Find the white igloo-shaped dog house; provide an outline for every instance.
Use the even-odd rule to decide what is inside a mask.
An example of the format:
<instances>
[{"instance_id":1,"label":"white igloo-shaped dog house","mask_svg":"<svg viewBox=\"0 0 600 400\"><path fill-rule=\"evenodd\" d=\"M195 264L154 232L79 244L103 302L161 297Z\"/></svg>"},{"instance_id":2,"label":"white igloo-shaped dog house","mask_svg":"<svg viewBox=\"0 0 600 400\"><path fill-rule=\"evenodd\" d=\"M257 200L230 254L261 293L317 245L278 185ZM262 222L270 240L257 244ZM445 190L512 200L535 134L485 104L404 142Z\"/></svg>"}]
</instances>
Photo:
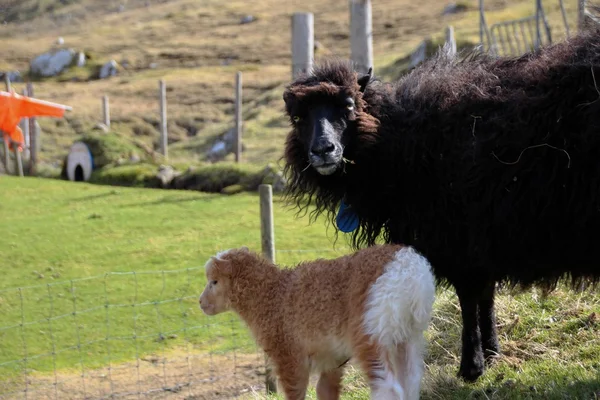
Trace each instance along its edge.
<instances>
[{"instance_id":1,"label":"white igloo-shaped dog house","mask_svg":"<svg viewBox=\"0 0 600 400\"><path fill-rule=\"evenodd\" d=\"M92 153L87 145L83 142L79 141L74 143L71 147L67 159L67 176L70 181L89 181L94 166Z\"/></svg>"}]
</instances>

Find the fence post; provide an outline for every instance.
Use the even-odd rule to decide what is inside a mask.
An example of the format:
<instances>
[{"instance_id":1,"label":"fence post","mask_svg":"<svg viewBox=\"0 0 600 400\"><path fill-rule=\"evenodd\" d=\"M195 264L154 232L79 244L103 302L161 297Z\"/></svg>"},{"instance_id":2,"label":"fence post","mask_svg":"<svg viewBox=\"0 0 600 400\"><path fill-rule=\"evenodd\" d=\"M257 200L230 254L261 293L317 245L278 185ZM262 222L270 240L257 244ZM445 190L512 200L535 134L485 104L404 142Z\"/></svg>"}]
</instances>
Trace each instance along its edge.
<instances>
[{"instance_id":1,"label":"fence post","mask_svg":"<svg viewBox=\"0 0 600 400\"><path fill-rule=\"evenodd\" d=\"M275 263L275 253L274 230L272 200L272 186L268 184L259 184L260 208L261 232L261 242L262 252L265 257L272 262ZM268 365L268 359L265 354L266 374L265 381L267 394L276 393L276 385L272 375L271 369Z\"/></svg>"},{"instance_id":2,"label":"fence post","mask_svg":"<svg viewBox=\"0 0 600 400\"><path fill-rule=\"evenodd\" d=\"M586 15L585 16L586 5L586 1L584 0L578 0L578 29L581 33L584 29L585 25L585 21Z\"/></svg>"},{"instance_id":3,"label":"fence post","mask_svg":"<svg viewBox=\"0 0 600 400\"><path fill-rule=\"evenodd\" d=\"M351 59L359 72L366 73L370 67L374 69L373 61L372 38L372 21L371 0L350 0L350 30L351 52Z\"/></svg>"},{"instance_id":4,"label":"fence post","mask_svg":"<svg viewBox=\"0 0 600 400\"><path fill-rule=\"evenodd\" d=\"M31 117L29 120L30 144L30 158L28 175L32 176L35 175L37 167L37 157L39 146L40 136L40 132L37 126L35 117ZM28 82L26 86L28 97L34 97L34 91L32 83Z\"/></svg>"},{"instance_id":5,"label":"fence post","mask_svg":"<svg viewBox=\"0 0 600 400\"><path fill-rule=\"evenodd\" d=\"M10 166L10 150L7 141L3 140L4 152L4 164L6 169L6 173L9 174ZM10 82L10 80L7 72L5 72L4 75L6 87L6 91L10 92L11 87Z\"/></svg>"},{"instance_id":6,"label":"fence post","mask_svg":"<svg viewBox=\"0 0 600 400\"><path fill-rule=\"evenodd\" d=\"M447 26L446 29L446 43L450 45L450 51L452 55L455 55L457 51L457 45L455 39L453 26Z\"/></svg>"},{"instance_id":7,"label":"fence post","mask_svg":"<svg viewBox=\"0 0 600 400\"><path fill-rule=\"evenodd\" d=\"M23 169L21 154L18 147L14 142L15 160L15 175L22 177L24 176ZM6 91L10 93L11 91L11 84L9 75L6 73L4 74L6 89ZM9 155L9 148L4 141L5 145L5 157L7 171L8 173Z\"/></svg>"},{"instance_id":8,"label":"fence post","mask_svg":"<svg viewBox=\"0 0 600 400\"><path fill-rule=\"evenodd\" d=\"M168 157L168 143L167 120L167 113L166 90L166 86L164 80L159 80L159 92L160 114L160 144L161 152L165 159L169 158Z\"/></svg>"},{"instance_id":9,"label":"fence post","mask_svg":"<svg viewBox=\"0 0 600 400\"><path fill-rule=\"evenodd\" d=\"M292 79L295 79L299 74L309 72L312 68L314 53L314 17L312 13L294 13L292 16Z\"/></svg>"},{"instance_id":10,"label":"fence post","mask_svg":"<svg viewBox=\"0 0 600 400\"><path fill-rule=\"evenodd\" d=\"M109 100L108 96L104 95L102 100L103 110L103 122L109 129L110 127L110 117Z\"/></svg>"},{"instance_id":11,"label":"fence post","mask_svg":"<svg viewBox=\"0 0 600 400\"><path fill-rule=\"evenodd\" d=\"M22 118L22 129L25 142L25 154L26 158L30 158L31 149L30 151L31 145L31 144L29 120L28 118ZM22 92L23 96L28 96L27 88L24 88Z\"/></svg>"},{"instance_id":12,"label":"fence post","mask_svg":"<svg viewBox=\"0 0 600 400\"><path fill-rule=\"evenodd\" d=\"M234 144L235 160L237 164L241 161L242 145L242 133L243 129L242 108L242 73L238 71L236 74L236 79L235 86L236 84L235 95L235 142Z\"/></svg>"}]
</instances>

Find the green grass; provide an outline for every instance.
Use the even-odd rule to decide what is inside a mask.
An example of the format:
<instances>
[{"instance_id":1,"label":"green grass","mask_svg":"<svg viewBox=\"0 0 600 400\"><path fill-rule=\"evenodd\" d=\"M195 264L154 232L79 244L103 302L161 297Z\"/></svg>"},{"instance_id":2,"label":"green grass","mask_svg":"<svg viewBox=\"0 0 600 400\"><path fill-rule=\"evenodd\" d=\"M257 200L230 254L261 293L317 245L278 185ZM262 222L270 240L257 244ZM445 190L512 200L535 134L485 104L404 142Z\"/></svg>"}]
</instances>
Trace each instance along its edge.
<instances>
[{"instance_id":1,"label":"green grass","mask_svg":"<svg viewBox=\"0 0 600 400\"><path fill-rule=\"evenodd\" d=\"M256 352L255 347L246 330L231 313L212 318L202 315L196 303L204 283L202 266L209 256L222 249L244 245L257 250L261 247L258 198L254 193L227 196L185 191L109 187L44 179L3 177L0 181L0 224L3 279L0 283L0 386L4 392L19 386L24 374L51 376L55 366L62 376L109 365L113 366L150 354L164 354L188 347L194 354ZM458 302L452 291L439 290L431 327L427 332L428 346L422 399L595 399L600 393L600 340L598 335L600 302L594 292L579 293L562 288L546 296L536 290L520 294L501 292L497 298L498 330L503 354L476 384L467 384L455 379L459 359L461 319ZM332 257L347 251L343 238L334 246L322 220L310 226L306 218L296 219L294 213L277 200L274 205L277 261L284 265L318 257ZM360 372L351 368L345 379L344 399L367 399L370 394ZM289 252L285 250L309 250L305 252ZM312 387L309 397L316 398ZM27 365L21 361L27 353Z\"/></svg>"},{"instance_id":2,"label":"green grass","mask_svg":"<svg viewBox=\"0 0 600 400\"><path fill-rule=\"evenodd\" d=\"M50 373L55 368L73 370L83 367L88 369L135 359L136 354L140 356L184 346L187 339L197 351L223 352L235 348L239 351L254 351L253 343L235 317L230 314L208 319L198 310L197 299L204 285L203 265L210 255L223 249L244 245L260 252L259 198L254 194L225 196L186 191L117 188L44 179L3 177L0 181L0 223L3 278L0 283L0 373L5 384L22 376L25 367L29 373ZM330 257L336 254L322 224L307 226L307 219L298 219L276 201L275 210L276 248L283 250L308 250L308 253L279 252L278 262L289 264L306 257ZM20 362L26 352L28 359L27 364Z\"/></svg>"}]
</instances>

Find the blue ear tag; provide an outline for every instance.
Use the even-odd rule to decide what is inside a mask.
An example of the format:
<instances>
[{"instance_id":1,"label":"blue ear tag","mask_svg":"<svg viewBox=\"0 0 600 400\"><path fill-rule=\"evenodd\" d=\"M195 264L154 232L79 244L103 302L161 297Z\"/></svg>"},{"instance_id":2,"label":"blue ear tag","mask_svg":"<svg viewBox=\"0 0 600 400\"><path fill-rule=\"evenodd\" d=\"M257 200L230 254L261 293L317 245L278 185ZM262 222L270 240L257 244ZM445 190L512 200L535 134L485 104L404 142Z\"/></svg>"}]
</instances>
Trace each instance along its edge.
<instances>
[{"instance_id":1,"label":"blue ear tag","mask_svg":"<svg viewBox=\"0 0 600 400\"><path fill-rule=\"evenodd\" d=\"M357 229L359 225L359 219L357 215L351 207L349 206L342 200L340 206L338 213L336 217L336 224L341 231L346 233L351 232Z\"/></svg>"}]
</instances>

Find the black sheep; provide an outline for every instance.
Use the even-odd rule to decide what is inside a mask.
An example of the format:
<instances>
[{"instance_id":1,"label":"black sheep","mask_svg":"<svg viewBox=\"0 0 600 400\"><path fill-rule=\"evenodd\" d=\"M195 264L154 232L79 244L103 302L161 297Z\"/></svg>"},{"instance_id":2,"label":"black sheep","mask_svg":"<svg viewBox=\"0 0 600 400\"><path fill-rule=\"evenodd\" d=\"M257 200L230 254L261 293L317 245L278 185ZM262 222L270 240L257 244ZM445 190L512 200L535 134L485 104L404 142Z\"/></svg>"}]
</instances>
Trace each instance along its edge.
<instances>
[{"instance_id":1,"label":"black sheep","mask_svg":"<svg viewBox=\"0 0 600 400\"><path fill-rule=\"evenodd\" d=\"M374 244L377 240L412 245L430 259L439 283L454 286L460 302L463 322L460 376L472 382L484 372L484 359L499 353L494 310L495 282L527 288L534 284L551 290L561 278L570 278L572 284L595 283L600 276L600 86L600 32L594 31L516 58L494 58L473 52L459 60L443 51L394 83L382 83L368 75L358 75L347 62L331 61L315 67L311 74L299 77L286 88L283 99L293 128L287 137L284 157L289 180L287 194L302 211L310 203L316 207L313 218L324 212L334 224L341 207L338 229L352 231L352 243L355 248Z\"/></svg>"}]
</instances>

